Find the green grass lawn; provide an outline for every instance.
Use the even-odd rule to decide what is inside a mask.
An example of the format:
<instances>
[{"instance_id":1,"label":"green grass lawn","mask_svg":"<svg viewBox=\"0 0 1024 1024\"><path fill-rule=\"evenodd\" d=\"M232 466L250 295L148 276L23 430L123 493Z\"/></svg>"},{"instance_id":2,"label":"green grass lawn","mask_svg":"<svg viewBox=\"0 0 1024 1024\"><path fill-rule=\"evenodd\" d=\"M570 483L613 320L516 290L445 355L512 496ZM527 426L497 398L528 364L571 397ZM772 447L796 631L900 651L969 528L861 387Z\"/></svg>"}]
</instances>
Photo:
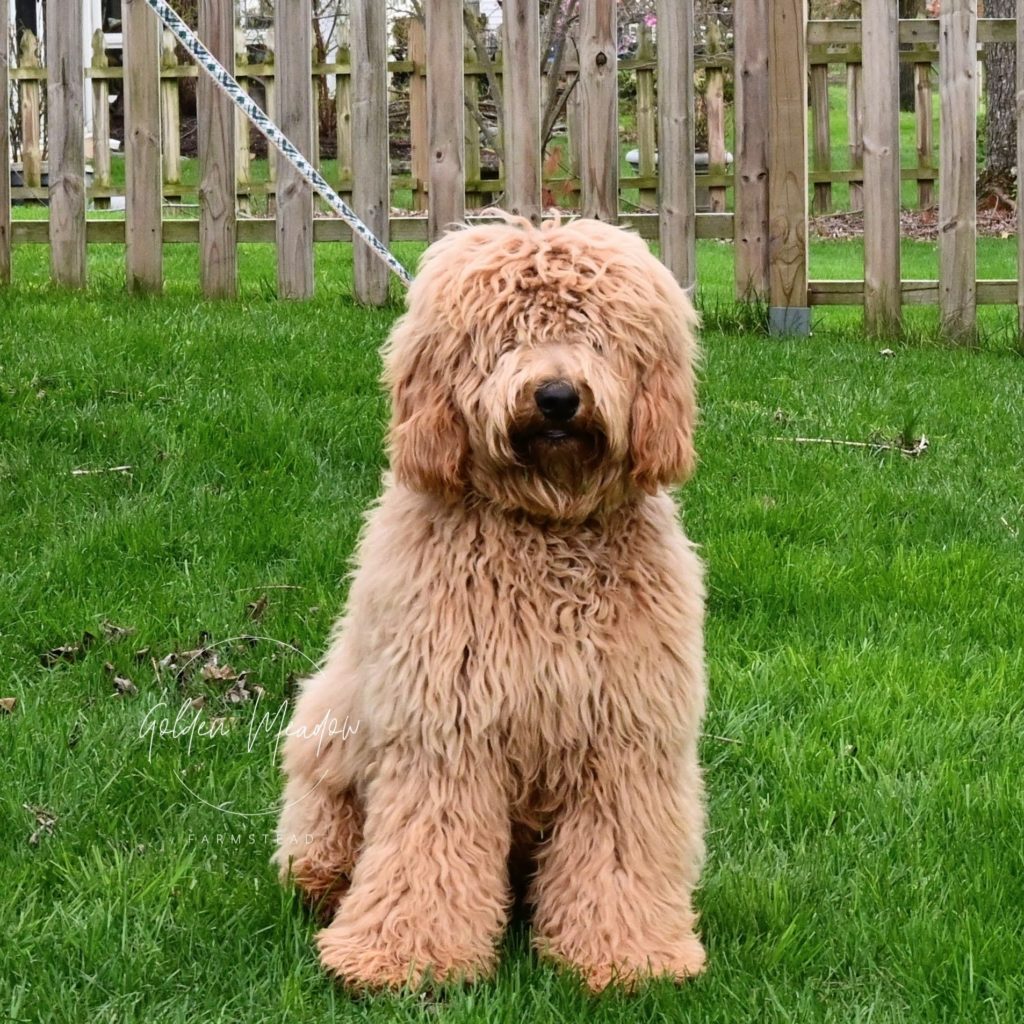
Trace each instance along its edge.
<instances>
[{"instance_id":1,"label":"green grass lawn","mask_svg":"<svg viewBox=\"0 0 1024 1024\"><path fill-rule=\"evenodd\" d=\"M246 248L240 300L207 304L197 295L195 247L170 247L167 294L158 300L125 297L120 247L91 249L91 286L81 296L50 290L44 248L16 250L16 286L0 295L0 697L18 701L0 723L0 1021L208 1021L358 1020L455 1021L1020 1021L1024 1015L1024 710L1021 608L1024 604L1024 461L1020 439L1024 360L995 328L979 351L894 342L890 358L860 337L854 314L822 313L812 341L769 341L754 331L705 333L699 473L683 493L685 522L709 566L710 709L703 744L710 803L709 861L699 899L712 968L684 989L656 983L634 996L589 997L570 979L534 962L522 927L512 931L497 980L441 995L351 999L322 976L311 948L314 924L276 883L268 861L280 782L263 716L282 709L293 680L318 656L346 592L346 568L365 508L378 492L385 404L377 389L378 348L399 308L363 310L349 301L350 249L319 246L317 299L307 304L274 301L270 247ZM160 659L207 644L265 695L231 703L233 681L183 674ZM710 322L728 326L729 248L701 244L702 293ZM930 450L916 460L876 449L796 443L796 437L883 441L902 433L930 438ZM206 706L187 713L218 734L159 735L155 724L198 696ZM97 639L79 658L44 668L40 656L59 646L81 646L86 631ZM851 277L844 247L816 246L816 258ZM115 696L114 677L130 678L138 694Z\"/></svg>"}]
</instances>

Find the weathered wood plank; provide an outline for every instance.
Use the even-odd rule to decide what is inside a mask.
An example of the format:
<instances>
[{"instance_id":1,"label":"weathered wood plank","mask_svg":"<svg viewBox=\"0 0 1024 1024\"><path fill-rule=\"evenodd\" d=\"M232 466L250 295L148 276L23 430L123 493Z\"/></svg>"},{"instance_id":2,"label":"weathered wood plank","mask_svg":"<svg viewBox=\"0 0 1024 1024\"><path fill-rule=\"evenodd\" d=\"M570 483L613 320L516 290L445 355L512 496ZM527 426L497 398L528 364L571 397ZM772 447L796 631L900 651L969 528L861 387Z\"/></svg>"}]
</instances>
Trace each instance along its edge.
<instances>
[{"instance_id":1,"label":"weathered wood plank","mask_svg":"<svg viewBox=\"0 0 1024 1024\"><path fill-rule=\"evenodd\" d=\"M426 70L426 47L424 23L416 17L409 21L409 57L414 66L410 76L409 110L410 114L410 173L416 182L413 198L414 209L422 211L427 209L427 183L430 165L429 153Z\"/></svg>"},{"instance_id":2,"label":"weathered wood plank","mask_svg":"<svg viewBox=\"0 0 1024 1024\"><path fill-rule=\"evenodd\" d=\"M699 239L731 240L734 232L732 214L701 213L696 216L696 234ZM428 222L425 216L398 216L390 221L390 236L393 241L426 241L428 234ZM275 221L271 218L251 218L238 222L238 241L244 243L273 243L275 239ZM196 244L200 236L198 219L166 219L163 224L163 240L165 244ZM123 244L125 239L124 221L90 220L87 224L87 239L90 244ZM14 245L48 243L48 226L46 221L29 221L15 220L12 225L12 241ZM339 218L319 218L314 220L314 241L319 242L351 242L351 230ZM620 224L635 231L644 238L653 242L659 238L660 222L657 214L625 214L620 217ZM490 223L493 217L468 217L469 223ZM1012 297L1000 301L1013 302Z\"/></svg>"},{"instance_id":3,"label":"weathered wood plank","mask_svg":"<svg viewBox=\"0 0 1024 1024\"><path fill-rule=\"evenodd\" d=\"M977 85L977 0L944 0L941 11L939 42L940 133L939 256L940 315L944 332L953 341L971 342L974 338L976 322L976 179Z\"/></svg>"},{"instance_id":4,"label":"weathered wood plank","mask_svg":"<svg viewBox=\"0 0 1024 1024\"><path fill-rule=\"evenodd\" d=\"M916 141L917 163L918 170L928 172L934 176L934 147L932 73L930 62L914 64ZM932 208L934 201L934 178L918 178L918 194L919 206L922 210Z\"/></svg>"},{"instance_id":5,"label":"weathered wood plank","mask_svg":"<svg viewBox=\"0 0 1024 1024\"><path fill-rule=\"evenodd\" d=\"M42 153L40 124L41 104L41 78L21 78L16 71L34 75L40 66L38 41L32 31L25 31L22 37L19 56L19 67L11 76L20 80L19 93L19 102L21 118L21 147L24 181L27 186L36 187L41 186Z\"/></svg>"},{"instance_id":6,"label":"weathered wood plank","mask_svg":"<svg viewBox=\"0 0 1024 1024\"><path fill-rule=\"evenodd\" d=\"M203 292L208 298L233 297L237 294L237 221L235 199L234 107L229 98L221 94L212 81L205 75L199 78L197 86L197 108L200 178L200 273ZM233 0L199 0L199 34L212 54L227 67L233 67L234 45Z\"/></svg>"},{"instance_id":7,"label":"weathered wood plank","mask_svg":"<svg viewBox=\"0 0 1024 1024\"><path fill-rule=\"evenodd\" d=\"M807 136L806 4L805 0L774 0L769 28L769 77L771 98L769 124L770 287L772 330L776 333L808 333L807 296L808 241Z\"/></svg>"},{"instance_id":8,"label":"weathered wood plank","mask_svg":"<svg viewBox=\"0 0 1024 1024\"><path fill-rule=\"evenodd\" d=\"M859 43L860 21L853 19L833 19L821 20L815 19L808 22L807 36L808 46L841 45L854 45ZM914 18L899 20L899 41L901 45L911 46L920 45L937 45L941 32L938 20ZM997 42L1014 42L1016 38L1014 19L992 19L977 19L976 39L978 43ZM947 0L942 0L942 7L946 6Z\"/></svg>"},{"instance_id":9,"label":"weathered wood plank","mask_svg":"<svg viewBox=\"0 0 1024 1024\"><path fill-rule=\"evenodd\" d=\"M353 105L353 157L354 173L353 202L355 211L377 237L387 244L390 212L387 88L387 16L385 0L363 0L352 7ZM388 299L389 271L365 244L358 243L354 252L354 286L357 301L380 306Z\"/></svg>"},{"instance_id":10,"label":"weathered wood plank","mask_svg":"<svg viewBox=\"0 0 1024 1024\"><path fill-rule=\"evenodd\" d=\"M618 92L615 0L591 0L581 6L579 37L581 76L579 83L582 127L581 174L583 215L613 223L617 222L619 161L618 136Z\"/></svg>"},{"instance_id":11,"label":"weathered wood plank","mask_svg":"<svg viewBox=\"0 0 1024 1024\"><path fill-rule=\"evenodd\" d=\"M886 334L898 328L901 316L900 213L899 59L896 9L891 0L863 0L864 102L864 228L865 322L868 333L875 335Z\"/></svg>"},{"instance_id":12,"label":"weathered wood plank","mask_svg":"<svg viewBox=\"0 0 1024 1024\"><path fill-rule=\"evenodd\" d=\"M768 0L748 0L735 11L736 72L735 77L736 107L735 112L737 147L735 175L735 295L742 301L760 300L767 297L769 256L768 241L768 131L769 109L768 76Z\"/></svg>"},{"instance_id":13,"label":"weathered wood plank","mask_svg":"<svg viewBox=\"0 0 1024 1024\"><path fill-rule=\"evenodd\" d=\"M11 279L11 224L10 165L9 92L9 49L6 29L10 22L10 12L8 0L0 0L0 25L3 29L3 37L0 41L0 285L9 284Z\"/></svg>"},{"instance_id":14,"label":"weathered wood plank","mask_svg":"<svg viewBox=\"0 0 1024 1024\"><path fill-rule=\"evenodd\" d=\"M636 121L639 158L639 175L643 177L657 177L657 112L654 67L636 70ZM640 29L638 56L644 59L657 60L650 27L642 23ZM657 189L640 189L640 204L653 210L657 208Z\"/></svg>"},{"instance_id":15,"label":"weathered wood plank","mask_svg":"<svg viewBox=\"0 0 1024 1024\"><path fill-rule=\"evenodd\" d=\"M175 78L162 77L160 86L161 96L161 130L163 173L164 179L167 183L176 184L181 181L181 143L179 88L179 81ZM175 48L175 38L169 30L164 30L161 35L161 75L178 67L178 63Z\"/></svg>"},{"instance_id":16,"label":"weathered wood plank","mask_svg":"<svg viewBox=\"0 0 1024 1024\"><path fill-rule=\"evenodd\" d=\"M275 21L278 122L282 131L308 160L311 156L313 146L311 68L312 24L312 0L289 0L276 5ZM314 285L313 249L313 212L312 189L288 161L278 160L277 219L277 274L278 294L283 298L307 298L312 296Z\"/></svg>"},{"instance_id":17,"label":"weathered wood plank","mask_svg":"<svg viewBox=\"0 0 1024 1024\"><path fill-rule=\"evenodd\" d=\"M93 187L109 188L112 182L111 169L110 128L109 83L106 78L94 78L91 83L93 107L92 142ZM92 35L92 70L105 69L110 63L105 51L103 30L97 29ZM109 198L96 198L94 202L97 209L109 208Z\"/></svg>"},{"instance_id":18,"label":"weathered wood plank","mask_svg":"<svg viewBox=\"0 0 1024 1024\"><path fill-rule=\"evenodd\" d=\"M830 119L828 89L828 73L829 69L827 64L811 65L810 74L811 112L813 124L813 165L816 172L827 174L831 169L831 150ZM829 180L815 182L813 210L816 215L830 214L832 207L832 188Z\"/></svg>"},{"instance_id":19,"label":"weathered wood plank","mask_svg":"<svg viewBox=\"0 0 1024 1024\"><path fill-rule=\"evenodd\" d=\"M468 186L469 181L479 181L481 177L481 161L480 126L477 118L479 114L479 79L476 75L464 74L465 101L464 116L464 127L465 145L464 162L466 182L466 209L480 208L482 198L479 192L471 192ZM476 55L475 46L467 31L464 49L464 61L468 65Z\"/></svg>"},{"instance_id":20,"label":"weathered wood plank","mask_svg":"<svg viewBox=\"0 0 1024 1024\"><path fill-rule=\"evenodd\" d=\"M725 75L724 66L712 66L707 67L705 99L708 139L708 170L714 176L727 172L726 157L726 128ZM725 44L721 24L712 16L707 27L706 48L709 58L717 60ZM726 208L726 191L724 187L715 185L708 189L709 204L712 212L724 212Z\"/></svg>"},{"instance_id":21,"label":"weathered wood plank","mask_svg":"<svg viewBox=\"0 0 1024 1024\"><path fill-rule=\"evenodd\" d=\"M126 235L126 284L129 291L159 292L163 285L162 246L162 175L160 141L160 22L143 0L122 0L125 79Z\"/></svg>"},{"instance_id":22,"label":"weathered wood plank","mask_svg":"<svg viewBox=\"0 0 1024 1024\"><path fill-rule=\"evenodd\" d=\"M864 303L864 282L860 280L818 280L809 282L809 301L812 306L858 306ZM1013 280L983 279L976 282L977 303L981 305L1003 305L1016 303L1018 283ZM915 306L936 305L939 300L939 282L935 280L902 280L901 285L902 304Z\"/></svg>"},{"instance_id":23,"label":"weathered wood plank","mask_svg":"<svg viewBox=\"0 0 1024 1024\"><path fill-rule=\"evenodd\" d=\"M462 222L465 215L463 39L462 0L432 0L426 7L427 103L428 112L429 192L428 216L430 240L435 240L451 225Z\"/></svg>"},{"instance_id":24,"label":"weathered wood plank","mask_svg":"<svg viewBox=\"0 0 1024 1024\"><path fill-rule=\"evenodd\" d=\"M505 205L510 212L530 218L535 223L539 223L541 210L540 12L538 0L505 0L503 11L503 61L504 65L503 86L505 133Z\"/></svg>"},{"instance_id":25,"label":"weathered wood plank","mask_svg":"<svg viewBox=\"0 0 1024 1024\"><path fill-rule=\"evenodd\" d=\"M86 281L85 178L84 140L84 60L82 30L82 0L51 0L46 10L46 31L48 163L50 214L50 255L51 277L56 283L70 287L83 287Z\"/></svg>"},{"instance_id":26,"label":"weathered wood plank","mask_svg":"<svg viewBox=\"0 0 1024 1024\"><path fill-rule=\"evenodd\" d=\"M351 74L347 72L336 76L335 96L337 168L338 184L351 182L353 175L353 140ZM337 54L337 61L350 67L351 59L351 16L343 30ZM350 200L350 192L342 191L343 198Z\"/></svg>"},{"instance_id":27,"label":"weathered wood plank","mask_svg":"<svg viewBox=\"0 0 1024 1024\"><path fill-rule=\"evenodd\" d=\"M247 214L252 210L246 187L251 183L250 125L247 118L236 113L235 118L236 178L236 203L240 212ZM247 76L248 54L245 35L241 27L235 26L235 77L243 91L249 93L249 80Z\"/></svg>"},{"instance_id":28,"label":"weathered wood plank","mask_svg":"<svg viewBox=\"0 0 1024 1024\"><path fill-rule=\"evenodd\" d=\"M658 0L657 10L658 26L659 176L659 215L661 259L684 288L692 288L696 282L696 203L694 173L693 0Z\"/></svg>"}]
</instances>

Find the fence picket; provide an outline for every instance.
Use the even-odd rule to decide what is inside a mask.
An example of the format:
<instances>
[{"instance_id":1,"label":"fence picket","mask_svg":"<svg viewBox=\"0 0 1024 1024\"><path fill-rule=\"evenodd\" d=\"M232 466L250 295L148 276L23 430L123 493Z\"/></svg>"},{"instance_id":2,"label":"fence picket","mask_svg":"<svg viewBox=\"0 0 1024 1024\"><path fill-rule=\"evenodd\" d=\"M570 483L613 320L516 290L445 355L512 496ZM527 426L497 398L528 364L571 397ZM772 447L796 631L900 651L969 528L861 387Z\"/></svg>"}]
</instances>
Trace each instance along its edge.
<instances>
[{"instance_id":1,"label":"fence picket","mask_svg":"<svg viewBox=\"0 0 1024 1024\"><path fill-rule=\"evenodd\" d=\"M428 115L429 186L428 233L431 240L438 238L450 225L464 220L465 212L463 46L462 0L432 0L426 7L426 48L428 73L426 84Z\"/></svg>"},{"instance_id":2,"label":"fence picket","mask_svg":"<svg viewBox=\"0 0 1024 1024\"><path fill-rule=\"evenodd\" d=\"M237 221L235 201L234 132L234 108L229 98L221 93L207 76L200 75L197 88L197 110L200 175L199 199L200 211L200 273L203 292L209 298L234 297L237 292ZM233 66L234 44L233 0L199 0L199 34L214 57L229 68Z\"/></svg>"},{"instance_id":3,"label":"fence picket","mask_svg":"<svg viewBox=\"0 0 1024 1024\"><path fill-rule=\"evenodd\" d=\"M424 24L420 19L414 18L409 21L409 58L414 67L410 75L409 119L410 127L410 172L414 180L413 206L416 211L427 210L427 185L430 165L428 147L427 122L426 45Z\"/></svg>"},{"instance_id":4,"label":"fence picket","mask_svg":"<svg viewBox=\"0 0 1024 1024\"><path fill-rule=\"evenodd\" d=\"M275 59L278 123L282 131L308 160L312 153L312 91L311 48L312 0L288 0L276 5L275 20L276 55ZM278 294L284 298L307 298L313 294L313 194L310 186L290 163L280 159L278 166L276 221Z\"/></svg>"},{"instance_id":5,"label":"fence picket","mask_svg":"<svg viewBox=\"0 0 1024 1024\"><path fill-rule=\"evenodd\" d=\"M884 333L898 326L901 314L900 215L900 148L898 96L899 68L898 15L890 0L863 0L862 13L864 84L864 310L867 331L875 335Z\"/></svg>"},{"instance_id":6,"label":"fence picket","mask_svg":"<svg viewBox=\"0 0 1024 1024\"><path fill-rule=\"evenodd\" d=\"M694 169L694 112L693 57L694 16L693 0L659 0L657 7L659 38L658 52L659 148L659 234L662 260L684 287L691 288L696 282L696 203Z\"/></svg>"},{"instance_id":7,"label":"fence picket","mask_svg":"<svg viewBox=\"0 0 1024 1024\"><path fill-rule=\"evenodd\" d=\"M859 62L847 65L847 123L849 162L851 171L860 171L863 167L863 116L864 112L863 93L863 67ZM863 179L858 175L849 181L849 204L851 212L863 211Z\"/></svg>"},{"instance_id":8,"label":"fence picket","mask_svg":"<svg viewBox=\"0 0 1024 1024\"><path fill-rule=\"evenodd\" d=\"M110 118L109 95L109 83L105 77L97 76L92 79L93 115L92 146L93 184L100 189L109 189L111 184ZM105 51L103 30L97 29L92 38L92 68L98 70L106 69L110 64ZM97 209L109 209L110 199L106 196L99 196L93 201Z\"/></svg>"},{"instance_id":9,"label":"fence picket","mask_svg":"<svg viewBox=\"0 0 1024 1024\"><path fill-rule=\"evenodd\" d=\"M934 167L933 158L933 130L932 71L930 63L915 63L914 68L917 166L921 170L930 170ZM930 209L934 203L934 181L923 177L918 180L918 193L919 207L923 210Z\"/></svg>"},{"instance_id":10,"label":"fence picket","mask_svg":"<svg viewBox=\"0 0 1024 1024\"><path fill-rule=\"evenodd\" d=\"M540 14L538 0L505 0L503 19L504 41L503 53L505 73L503 78L505 134L505 203L509 211L539 222L541 210L541 165Z\"/></svg>"},{"instance_id":11,"label":"fence picket","mask_svg":"<svg viewBox=\"0 0 1024 1024\"><path fill-rule=\"evenodd\" d=\"M84 58L82 32L82 0L51 0L46 11L47 118L51 277L56 283L69 287L84 287L86 279L85 179L84 132Z\"/></svg>"},{"instance_id":12,"label":"fence picket","mask_svg":"<svg viewBox=\"0 0 1024 1024\"><path fill-rule=\"evenodd\" d=\"M940 131L943 144L940 148L939 235L939 303L942 328L951 340L968 342L973 340L976 318L976 221L977 41L977 0L943 0L940 17L939 46L940 92Z\"/></svg>"},{"instance_id":13,"label":"fence picket","mask_svg":"<svg viewBox=\"0 0 1024 1024\"><path fill-rule=\"evenodd\" d=\"M19 103L21 118L21 143L23 179L26 186L36 188L41 187L42 169L42 154L40 124L41 104L41 88L38 78L27 78L20 81ZM20 70L30 70L41 67L38 41L32 31L24 31L22 38L18 62Z\"/></svg>"},{"instance_id":14,"label":"fence picket","mask_svg":"<svg viewBox=\"0 0 1024 1024\"><path fill-rule=\"evenodd\" d=\"M770 324L772 332L778 334L809 334L807 274L808 260L807 125L806 0L776 0L772 5L769 32L769 76L772 97L769 124L769 180L770 242L773 259L770 270Z\"/></svg>"},{"instance_id":15,"label":"fence picket","mask_svg":"<svg viewBox=\"0 0 1024 1024\"><path fill-rule=\"evenodd\" d=\"M387 88L387 29L385 0L363 0L352 8L353 106L353 164L354 168L353 201L355 212L386 245L389 238L390 186L389 173ZM386 267L361 243L354 250L355 295L359 302L382 305L388 297L389 273Z\"/></svg>"},{"instance_id":16,"label":"fence picket","mask_svg":"<svg viewBox=\"0 0 1024 1024\"><path fill-rule=\"evenodd\" d=\"M639 156L638 173L641 178L655 178L657 173L657 126L655 76L653 67L638 67L636 75L636 117L638 152ZM656 56L650 27L645 22L640 28L637 57L641 61L656 61ZM657 207L657 188L641 188L639 198L642 206L653 209Z\"/></svg>"},{"instance_id":17,"label":"fence picket","mask_svg":"<svg viewBox=\"0 0 1024 1024\"><path fill-rule=\"evenodd\" d=\"M735 11L736 164L735 170L735 293L737 298L744 301L761 300L767 297L769 260L768 239L768 140L767 133L769 112L768 71L768 0L748 0Z\"/></svg>"},{"instance_id":18,"label":"fence picket","mask_svg":"<svg viewBox=\"0 0 1024 1024\"><path fill-rule=\"evenodd\" d=\"M175 77L163 77L161 81L161 131L163 174L165 182L178 185L181 181L179 80ZM170 71L178 67L174 37L168 30L164 30L161 37L161 71Z\"/></svg>"},{"instance_id":19,"label":"fence picket","mask_svg":"<svg viewBox=\"0 0 1024 1024\"><path fill-rule=\"evenodd\" d=\"M160 23L143 0L123 0L125 115L126 199L126 282L129 291L159 292L163 285L161 212L162 208L162 174L160 144Z\"/></svg>"},{"instance_id":20,"label":"fence picket","mask_svg":"<svg viewBox=\"0 0 1024 1024\"><path fill-rule=\"evenodd\" d=\"M336 63L349 67L348 73L339 72L336 77L335 97L337 184L343 198L350 202L353 171L352 165L353 153L351 95L351 51L349 30L347 24L343 30L343 39L337 50Z\"/></svg>"},{"instance_id":21,"label":"fence picket","mask_svg":"<svg viewBox=\"0 0 1024 1024\"><path fill-rule=\"evenodd\" d=\"M829 110L828 81L828 64L814 64L810 70L810 89L814 144L813 149L814 171L827 174L831 171L831 140ZM830 213L832 209L832 181L825 181L815 181L813 207L815 214L821 215Z\"/></svg>"},{"instance_id":22,"label":"fence picket","mask_svg":"<svg viewBox=\"0 0 1024 1024\"><path fill-rule=\"evenodd\" d=\"M579 45L582 135L581 164L583 216L615 223L618 217L618 179L619 175L618 124L618 92L615 0L592 0L581 6Z\"/></svg>"}]
</instances>

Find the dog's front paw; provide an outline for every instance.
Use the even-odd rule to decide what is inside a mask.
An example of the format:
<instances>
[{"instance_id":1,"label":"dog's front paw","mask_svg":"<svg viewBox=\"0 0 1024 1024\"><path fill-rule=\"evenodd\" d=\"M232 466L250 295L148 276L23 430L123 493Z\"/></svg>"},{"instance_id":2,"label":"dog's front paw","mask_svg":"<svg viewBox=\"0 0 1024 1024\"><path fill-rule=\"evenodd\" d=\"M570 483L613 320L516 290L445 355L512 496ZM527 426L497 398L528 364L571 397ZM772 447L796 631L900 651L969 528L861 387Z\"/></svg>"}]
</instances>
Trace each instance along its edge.
<instances>
[{"instance_id":1,"label":"dog's front paw","mask_svg":"<svg viewBox=\"0 0 1024 1024\"><path fill-rule=\"evenodd\" d=\"M318 933L317 940L322 965L327 972L335 976L348 987L355 990L395 989L404 987L417 988L428 983L467 982L476 980L493 972L495 950L441 949L436 943L419 936L417 941L397 942L392 935L386 940L379 931L361 930L343 922L336 923ZM424 932L429 933L430 925L424 922Z\"/></svg>"},{"instance_id":2,"label":"dog's front paw","mask_svg":"<svg viewBox=\"0 0 1024 1024\"><path fill-rule=\"evenodd\" d=\"M614 984L631 990L644 982L658 978L666 978L681 983L702 973L706 968L706 953L699 939L693 937L671 951L654 953L647 956L633 954L624 956L619 952L607 957L560 953L557 949L548 948L544 951L548 957L579 972L587 986L594 992L599 992Z\"/></svg>"}]
</instances>

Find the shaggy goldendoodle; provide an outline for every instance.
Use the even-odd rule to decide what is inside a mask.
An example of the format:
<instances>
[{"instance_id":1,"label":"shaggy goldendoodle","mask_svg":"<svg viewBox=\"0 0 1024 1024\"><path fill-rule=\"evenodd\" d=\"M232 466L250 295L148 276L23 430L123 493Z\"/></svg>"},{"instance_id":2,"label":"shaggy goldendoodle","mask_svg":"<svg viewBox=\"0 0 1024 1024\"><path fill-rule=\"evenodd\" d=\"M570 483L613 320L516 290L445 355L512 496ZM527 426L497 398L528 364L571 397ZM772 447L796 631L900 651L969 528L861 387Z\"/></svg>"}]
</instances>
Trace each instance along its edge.
<instances>
[{"instance_id":1,"label":"shaggy goldendoodle","mask_svg":"<svg viewBox=\"0 0 1024 1024\"><path fill-rule=\"evenodd\" d=\"M505 223L454 231L430 248L386 349L385 380L394 403L389 438L391 472L381 499L368 516L345 614L321 670L304 684L284 744L285 793L276 863L332 920L317 936L323 967L357 989L480 976L493 969L517 872L526 863L534 939L540 954L579 970L593 988L659 974L681 979L701 972L705 961L691 898L703 856L704 813L697 744L704 703L702 568L665 488L693 470L695 315L686 294L636 235L592 220L542 226L508 217Z\"/></svg>"}]
</instances>

